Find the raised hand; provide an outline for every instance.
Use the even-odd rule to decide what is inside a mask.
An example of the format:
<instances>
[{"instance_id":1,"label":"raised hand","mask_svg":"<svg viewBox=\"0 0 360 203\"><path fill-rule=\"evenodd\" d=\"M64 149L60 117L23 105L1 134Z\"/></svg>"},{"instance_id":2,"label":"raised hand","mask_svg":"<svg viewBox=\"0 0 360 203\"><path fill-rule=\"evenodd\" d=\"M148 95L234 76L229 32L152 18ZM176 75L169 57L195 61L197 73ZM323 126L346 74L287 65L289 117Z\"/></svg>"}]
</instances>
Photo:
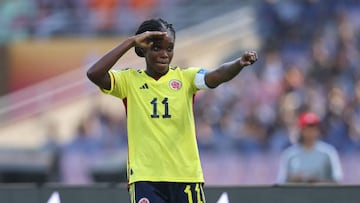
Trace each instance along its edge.
<instances>
[{"instance_id":1,"label":"raised hand","mask_svg":"<svg viewBox=\"0 0 360 203\"><path fill-rule=\"evenodd\" d=\"M243 66L246 66L251 65L257 61L258 60L256 51L246 51L242 56L240 60L240 64Z\"/></svg>"},{"instance_id":2,"label":"raised hand","mask_svg":"<svg viewBox=\"0 0 360 203\"><path fill-rule=\"evenodd\" d=\"M150 48L151 47L153 43L150 39L155 38L161 38L167 35L167 32L153 31L147 31L145 32L134 36L135 47L138 47L142 49Z\"/></svg>"}]
</instances>

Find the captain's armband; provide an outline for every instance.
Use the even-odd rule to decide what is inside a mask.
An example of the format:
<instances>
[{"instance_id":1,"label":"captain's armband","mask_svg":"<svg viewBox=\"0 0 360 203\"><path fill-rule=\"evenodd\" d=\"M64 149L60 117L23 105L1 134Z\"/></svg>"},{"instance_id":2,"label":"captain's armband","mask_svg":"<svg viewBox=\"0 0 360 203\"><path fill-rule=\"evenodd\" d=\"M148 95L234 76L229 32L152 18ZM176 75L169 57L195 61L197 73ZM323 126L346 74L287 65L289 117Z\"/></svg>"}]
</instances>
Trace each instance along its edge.
<instances>
[{"instance_id":1,"label":"captain's armband","mask_svg":"<svg viewBox=\"0 0 360 203\"><path fill-rule=\"evenodd\" d=\"M197 89L211 89L206 83L205 78L205 74L206 76L207 71L203 69L200 69L196 74L194 80L195 85Z\"/></svg>"}]
</instances>

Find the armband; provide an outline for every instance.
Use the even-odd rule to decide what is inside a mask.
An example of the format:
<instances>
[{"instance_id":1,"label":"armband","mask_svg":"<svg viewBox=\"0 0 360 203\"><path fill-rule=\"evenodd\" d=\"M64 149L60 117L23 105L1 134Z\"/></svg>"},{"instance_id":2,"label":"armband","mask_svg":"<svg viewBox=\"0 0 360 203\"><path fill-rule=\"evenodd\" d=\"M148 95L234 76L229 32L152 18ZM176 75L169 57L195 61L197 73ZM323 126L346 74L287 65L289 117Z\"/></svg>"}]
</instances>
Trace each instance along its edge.
<instances>
[{"instance_id":1,"label":"armband","mask_svg":"<svg viewBox=\"0 0 360 203\"><path fill-rule=\"evenodd\" d=\"M198 71L195 76L194 81L195 85L197 88L198 89L210 89L207 85L205 80L205 76L207 72L206 70L202 69Z\"/></svg>"}]
</instances>

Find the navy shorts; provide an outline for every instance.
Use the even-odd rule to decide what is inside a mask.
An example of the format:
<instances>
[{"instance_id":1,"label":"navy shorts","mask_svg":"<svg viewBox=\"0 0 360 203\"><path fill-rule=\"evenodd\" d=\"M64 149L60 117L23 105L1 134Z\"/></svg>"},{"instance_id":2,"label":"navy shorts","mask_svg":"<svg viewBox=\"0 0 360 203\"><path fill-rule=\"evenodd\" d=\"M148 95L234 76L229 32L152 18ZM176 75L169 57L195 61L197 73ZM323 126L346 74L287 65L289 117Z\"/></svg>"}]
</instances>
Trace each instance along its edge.
<instances>
[{"instance_id":1,"label":"navy shorts","mask_svg":"<svg viewBox=\"0 0 360 203\"><path fill-rule=\"evenodd\" d=\"M204 194L203 189L203 183L187 183L165 182L154 182L140 181L142 182L137 182L130 184L129 190L130 196L130 202L133 203L206 203Z\"/></svg>"}]
</instances>

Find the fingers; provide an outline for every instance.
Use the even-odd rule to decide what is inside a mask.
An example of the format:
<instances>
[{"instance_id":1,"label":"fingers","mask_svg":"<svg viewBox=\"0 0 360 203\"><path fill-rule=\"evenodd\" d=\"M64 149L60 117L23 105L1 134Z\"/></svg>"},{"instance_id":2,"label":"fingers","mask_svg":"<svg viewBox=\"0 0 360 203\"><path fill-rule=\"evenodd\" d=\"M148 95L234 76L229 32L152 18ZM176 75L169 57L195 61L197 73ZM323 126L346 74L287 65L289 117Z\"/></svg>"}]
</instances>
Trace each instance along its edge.
<instances>
[{"instance_id":1,"label":"fingers","mask_svg":"<svg viewBox=\"0 0 360 203\"><path fill-rule=\"evenodd\" d=\"M258 59L256 51L247 51L241 56L240 61L241 66L246 66L251 65L257 61Z\"/></svg>"},{"instance_id":2,"label":"fingers","mask_svg":"<svg viewBox=\"0 0 360 203\"><path fill-rule=\"evenodd\" d=\"M147 31L143 33L141 33L139 34L134 37L138 40L136 41L142 41L146 40L150 38L159 37L167 36L167 32L153 31Z\"/></svg>"},{"instance_id":3,"label":"fingers","mask_svg":"<svg viewBox=\"0 0 360 203\"><path fill-rule=\"evenodd\" d=\"M250 62L251 64L255 63L258 59L256 51L246 51L244 55L245 55L246 60Z\"/></svg>"},{"instance_id":4,"label":"fingers","mask_svg":"<svg viewBox=\"0 0 360 203\"><path fill-rule=\"evenodd\" d=\"M167 36L167 32L155 31L146 31L144 34L146 38L156 37L160 37Z\"/></svg>"},{"instance_id":5,"label":"fingers","mask_svg":"<svg viewBox=\"0 0 360 203\"><path fill-rule=\"evenodd\" d=\"M165 36L167 36L167 32L155 31L147 31L143 33L141 33L135 36L135 41L137 46L144 46L149 47L152 40L152 39L161 38Z\"/></svg>"}]
</instances>

